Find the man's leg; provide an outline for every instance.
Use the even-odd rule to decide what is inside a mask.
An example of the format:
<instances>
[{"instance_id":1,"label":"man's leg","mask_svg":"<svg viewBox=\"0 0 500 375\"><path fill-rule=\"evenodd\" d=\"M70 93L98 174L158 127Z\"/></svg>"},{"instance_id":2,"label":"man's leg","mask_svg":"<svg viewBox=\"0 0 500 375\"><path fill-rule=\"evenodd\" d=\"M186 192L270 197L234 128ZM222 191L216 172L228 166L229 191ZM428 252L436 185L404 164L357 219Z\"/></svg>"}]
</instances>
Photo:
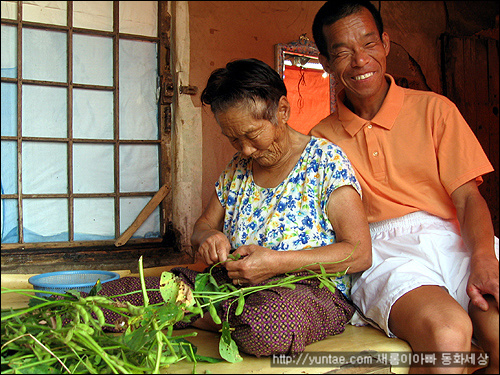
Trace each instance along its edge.
<instances>
[{"instance_id":1,"label":"man's leg","mask_svg":"<svg viewBox=\"0 0 500 375\"><path fill-rule=\"evenodd\" d=\"M389 326L393 334L409 343L414 352L470 352L473 327L470 317L464 309L441 287L433 285L419 287L407 293L398 299L392 307L389 318ZM449 366L441 367L416 367L412 366L409 373L463 373L466 369Z\"/></svg>"},{"instance_id":2,"label":"man's leg","mask_svg":"<svg viewBox=\"0 0 500 375\"><path fill-rule=\"evenodd\" d=\"M496 300L490 295L485 295L489 305L489 308L486 312L471 304L469 306L469 314L472 320L474 331L474 335L477 340L479 345L489 356L489 363L488 367L479 371L479 372L497 374L499 373L499 312Z\"/></svg>"}]
</instances>

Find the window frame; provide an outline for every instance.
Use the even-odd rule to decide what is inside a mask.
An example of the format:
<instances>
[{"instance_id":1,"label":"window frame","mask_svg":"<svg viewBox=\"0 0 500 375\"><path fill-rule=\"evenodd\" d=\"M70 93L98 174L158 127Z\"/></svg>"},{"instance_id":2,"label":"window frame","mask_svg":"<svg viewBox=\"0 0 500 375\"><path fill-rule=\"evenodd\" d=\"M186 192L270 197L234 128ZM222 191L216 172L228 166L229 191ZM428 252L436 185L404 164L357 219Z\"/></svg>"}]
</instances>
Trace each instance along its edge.
<instances>
[{"instance_id":1,"label":"window frame","mask_svg":"<svg viewBox=\"0 0 500 375\"><path fill-rule=\"evenodd\" d=\"M156 144L159 148L159 185L171 185L171 134L173 89L170 50L170 17L166 1L158 1L157 22L158 31L156 37L133 35L119 32L119 1L113 1L113 31L92 30L73 27L73 1L67 1L67 26L51 25L34 22L23 21L22 12L22 1L17 1L17 20L1 19L2 25L17 26L17 78L2 77L2 82L17 83L17 111L18 115L17 136L2 136L2 140L17 141L18 155L21 154L22 141L65 142L68 146L68 192L64 194L22 194L21 162L18 156L18 185L17 194L1 194L2 199L17 199L19 219L19 243L1 243L2 272L13 273L23 273L56 271L70 267L83 269L91 267L97 269L108 269L112 264L116 268L136 269L138 258L143 255L145 266L156 266L190 261L185 253L180 251L176 234L172 224L172 194L168 194L159 205L160 213L160 238L150 238L130 239L123 246L117 247L114 243L127 228L120 228L120 198L131 196L153 197L156 192L133 192L125 193L119 191L119 176L116 171L120 161L118 151L121 144ZM21 137L22 86L31 84L64 87L68 89L68 126L72 129L72 92L74 88L101 90L113 90L114 137L111 141L67 138ZM131 39L157 43L158 61L158 74L160 89L158 104L158 115L159 137L154 140L128 140L118 139L117 128L119 107L118 82L118 49L120 39ZM66 32L68 36L67 46L68 62L67 82L64 83L22 79L22 33L24 28L34 28ZM72 145L79 142L97 144L113 144L115 169L114 178L114 193L92 194L73 193L72 188ZM113 87L107 87L72 83L72 39L73 34L113 37ZM52 198L68 198L69 241L61 242L23 242L23 224L22 199L27 198ZM114 197L115 203L115 239L98 241L74 241L73 198L102 197Z\"/></svg>"}]
</instances>

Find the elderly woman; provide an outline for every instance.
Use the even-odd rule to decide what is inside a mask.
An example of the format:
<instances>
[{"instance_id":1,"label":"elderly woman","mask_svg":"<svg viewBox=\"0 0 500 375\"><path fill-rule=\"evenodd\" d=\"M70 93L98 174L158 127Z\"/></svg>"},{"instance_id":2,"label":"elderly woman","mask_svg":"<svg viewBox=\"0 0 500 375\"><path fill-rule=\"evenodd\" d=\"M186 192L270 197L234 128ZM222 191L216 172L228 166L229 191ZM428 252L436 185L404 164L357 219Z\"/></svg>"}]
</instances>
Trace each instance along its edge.
<instances>
[{"instance_id":1,"label":"elderly woman","mask_svg":"<svg viewBox=\"0 0 500 375\"><path fill-rule=\"evenodd\" d=\"M224 262L216 274L221 281L231 281L236 285L254 285L305 266L312 270L320 271L320 262L329 274L347 270L348 274L335 280L338 289L333 293L327 288L319 288L319 282L310 281L302 283L295 289L273 288L248 295L242 315L237 316L229 310L229 323L234 329L232 336L241 351L255 355L290 354L302 352L308 344L342 332L355 311L349 300L350 273L363 271L371 266L371 242L368 225L361 199L361 191L350 163L340 148L328 141L299 133L287 125L290 114L290 105L286 96L286 88L278 73L266 64L256 59L244 59L231 62L212 73L201 96L202 103L210 107L222 131L237 151L215 184L215 190L205 210L195 224L192 241L198 256L209 265ZM218 329L208 313L193 323L197 328ZM178 274L193 286L196 271L176 268L171 271ZM227 316L229 303L221 303L219 316ZM237 260L226 261L231 251L242 256Z\"/></svg>"},{"instance_id":2,"label":"elderly woman","mask_svg":"<svg viewBox=\"0 0 500 375\"><path fill-rule=\"evenodd\" d=\"M215 183L215 191L206 208L194 226L192 242L197 254L207 265L218 285L229 283L236 285L263 285L288 273L304 269L340 273L347 270L347 274L334 280L337 289L321 288L319 279L311 278L295 283L295 289L269 286L246 296L243 312L236 316L232 298L219 303L217 314L226 319L233 330L231 336L241 351L258 356L278 354L295 354L304 351L306 345L343 332L355 311L350 299L350 274L365 270L371 266L371 237L361 198L361 191L350 163L341 149L329 141L299 133L286 124L290 114L290 105L286 97L286 87L276 71L259 60L245 59L231 62L224 68L214 70L201 97L203 104L209 105L223 133L238 151ZM124 277L104 284L99 294L112 296L120 294L116 301L128 301L135 305L143 305L141 293L127 296L126 292L141 290L138 277ZM177 322L173 328L180 329L190 325L207 330L220 330L209 314L191 315L191 320ZM197 272L184 267L177 267L170 270L194 290ZM146 289L158 289L160 277L145 277ZM148 293L150 303L161 303L163 299L159 291L152 291ZM106 321L111 324L121 317L116 312L105 310Z\"/></svg>"}]
</instances>

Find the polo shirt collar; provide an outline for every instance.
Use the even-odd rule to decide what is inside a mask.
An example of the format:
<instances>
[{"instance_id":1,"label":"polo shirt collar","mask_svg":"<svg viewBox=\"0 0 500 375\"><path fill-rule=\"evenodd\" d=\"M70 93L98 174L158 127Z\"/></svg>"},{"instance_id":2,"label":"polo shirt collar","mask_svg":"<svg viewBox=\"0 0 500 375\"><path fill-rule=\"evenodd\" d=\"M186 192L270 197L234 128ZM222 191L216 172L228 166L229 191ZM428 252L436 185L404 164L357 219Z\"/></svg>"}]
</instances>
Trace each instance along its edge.
<instances>
[{"instance_id":1,"label":"polo shirt collar","mask_svg":"<svg viewBox=\"0 0 500 375\"><path fill-rule=\"evenodd\" d=\"M390 86L388 92L380 109L374 118L370 121L361 118L348 109L343 102L345 98L345 91L344 87L338 94L337 103L338 117L346 131L352 136L353 136L369 122L389 130L393 127L395 121L403 105L404 97L404 89L396 84L393 77L388 74L384 75L390 80Z\"/></svg>"}]
</instances>

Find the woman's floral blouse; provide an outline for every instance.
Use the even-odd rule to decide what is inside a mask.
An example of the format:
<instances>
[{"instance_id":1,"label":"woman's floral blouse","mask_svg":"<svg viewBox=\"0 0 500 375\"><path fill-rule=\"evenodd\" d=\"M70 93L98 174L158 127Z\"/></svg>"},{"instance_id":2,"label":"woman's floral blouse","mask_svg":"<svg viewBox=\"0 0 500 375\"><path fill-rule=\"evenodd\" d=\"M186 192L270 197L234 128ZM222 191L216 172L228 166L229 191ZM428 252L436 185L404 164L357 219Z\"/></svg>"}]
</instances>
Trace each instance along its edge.
<instances>
[{"instance_id":1,"label":"woman's floral blouse","mask_svg":"<svg viewBox=\"0 0 500 375\"><path fill-rule=\"evenodd\" d=\"M352 185L361 196L361 188L356 178L352 167L346 156L339 147L324 139L311 137L298 162L285 180L275 188L262 188L254 183L252 169L252 159L243 157L240 152L236 153L216 183L216 192L225 212L223 231L234 249L246 244L255 244L278 251L301 250L324 246L335 242L335 234L327 215L327 202L332 191L344 185ZM336 279L338 289L350 298L351 281L348 274Z\"/></svg>"}]
</instances>

